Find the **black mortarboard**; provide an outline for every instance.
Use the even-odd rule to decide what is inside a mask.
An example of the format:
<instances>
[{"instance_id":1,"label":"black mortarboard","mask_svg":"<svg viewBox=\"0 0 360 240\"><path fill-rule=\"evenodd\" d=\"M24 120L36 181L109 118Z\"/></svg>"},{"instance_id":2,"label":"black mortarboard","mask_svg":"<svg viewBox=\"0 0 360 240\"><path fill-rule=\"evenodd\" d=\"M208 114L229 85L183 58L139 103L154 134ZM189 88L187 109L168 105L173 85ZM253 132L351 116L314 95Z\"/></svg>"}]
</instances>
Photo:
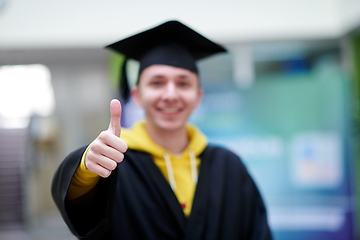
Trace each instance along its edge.
<instances>
[{"instance_id":1,"label":"black mortarboard","mask_svg":"<svg viewBox=\"0 0 360 240\"><path fill-rule=\"evenodd\" d=\"M139 74L146 68L155 64L163 64L187 69L193 72L197 73L196 61L216 53L222 52L226 52L226 49L219 45L211 41L178 21L169 21L160 25L106 46L107 47L125 55L128 58L134 59L140 62ZM120 85L122 96L125 100L128 98L129 87L126 78L126 73L122 72L122 78Z\"/></svg>"}]
</instances>

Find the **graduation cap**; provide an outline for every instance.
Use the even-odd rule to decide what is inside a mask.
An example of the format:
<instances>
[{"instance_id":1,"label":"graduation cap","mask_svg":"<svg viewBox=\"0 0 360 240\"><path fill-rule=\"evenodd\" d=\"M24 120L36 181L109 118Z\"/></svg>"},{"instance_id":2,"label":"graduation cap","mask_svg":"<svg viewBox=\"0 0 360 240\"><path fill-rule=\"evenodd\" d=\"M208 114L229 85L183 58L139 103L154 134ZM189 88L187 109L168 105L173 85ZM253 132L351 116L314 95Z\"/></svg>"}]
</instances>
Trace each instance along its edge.
<instances>
[{"instance_id":1,"label":"graduation cap","mask_svg":"<svg viewBox=\"0 0 360 240\"><path fill-rule=\"evenodd\" d=\"M226 52L226 49L210 40L178 21L173 20L134 35L114 43L105 47L125 55L128 58L138 60L140 64L139 75L146 68L152 65L157 64L167 65L186 69L198 74L196 61L219 52ZM126 59L122 67L122 69L120 84L120 92L122 97L126 102L129 97L130 90L126 75Z\"/></svg>"}]
</instances>

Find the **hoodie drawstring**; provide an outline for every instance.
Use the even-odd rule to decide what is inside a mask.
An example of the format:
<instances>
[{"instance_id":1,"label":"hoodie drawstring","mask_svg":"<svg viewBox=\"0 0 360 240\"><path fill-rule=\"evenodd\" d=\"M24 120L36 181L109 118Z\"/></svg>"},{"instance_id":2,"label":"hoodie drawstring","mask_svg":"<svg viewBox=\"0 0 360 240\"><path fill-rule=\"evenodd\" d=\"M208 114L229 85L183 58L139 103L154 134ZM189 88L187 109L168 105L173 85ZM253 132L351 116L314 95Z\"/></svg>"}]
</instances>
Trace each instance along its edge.
<instances>
[{"instance_id":1,"label":"hoodie drawstring","mask_svg":"<svg viewBox=\"0 0 360 240\"><path fill-rule=\"evenodd\" d=\"M168 177L170 185L170 186L174 192L176 188L176 183L175 179L171 162L170 157L168 153L164 153L163 155L166 167ZM189 150L190 165L191 171L192 179L195 184L197 184L198 178L198 173L196 165L196 159L195 154L193 150Z\"/></svg>"},{"instance_id":2,"label":"hoodie drawstring","mask_svg":"<svg viewBox=\"0 0 360 240\"><path fill-rule=\"evenodd\" d=\"M175 191L176 187L176 183L175 180L172 166L170 158L168 154L166 153L163 154L163 155L165 162L166 167L169 180L170 185L173 191Z\"/></svg>"},{"instance_id":3,"label":"hoodie drawstring","mask_svg":"<svg viewBox=\"0 0 360 240\"><path fill-rule=\"evenodd\" d=\"M191 172L192 178L194 183L197 184L198 178L198 174L196 164L196 159L195 154L193 150L189 150L190 160Z\"/></svg>"}]
</instances>

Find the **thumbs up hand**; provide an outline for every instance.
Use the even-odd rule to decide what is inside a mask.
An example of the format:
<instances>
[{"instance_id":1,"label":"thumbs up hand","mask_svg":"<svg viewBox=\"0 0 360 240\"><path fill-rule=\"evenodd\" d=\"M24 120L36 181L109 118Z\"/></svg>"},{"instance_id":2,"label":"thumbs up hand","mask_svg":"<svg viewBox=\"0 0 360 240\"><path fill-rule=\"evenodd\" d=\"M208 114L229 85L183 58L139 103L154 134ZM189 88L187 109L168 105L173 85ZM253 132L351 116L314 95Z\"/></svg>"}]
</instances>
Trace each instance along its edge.
<instances>
[{"instance_id":1,"label":"thumbs up hand","mask_svg":"<svg viewBox=\"0 0 360 240\"><path fill-rule=\"evenodd\" d=\"M120 137L121 131L121 127L120 122L122 111L120 101L113 99L110 104L110 109L111 117L109 127L108 129L100 133L98 137L91 143L88 149L87 153L85 157L85 165L88 170L95 173L104 178L109 177L113 170L117 167L117 163L121 163L124 158L124 154L128 147L126 143Z\"/></svg>"}]
</instances>

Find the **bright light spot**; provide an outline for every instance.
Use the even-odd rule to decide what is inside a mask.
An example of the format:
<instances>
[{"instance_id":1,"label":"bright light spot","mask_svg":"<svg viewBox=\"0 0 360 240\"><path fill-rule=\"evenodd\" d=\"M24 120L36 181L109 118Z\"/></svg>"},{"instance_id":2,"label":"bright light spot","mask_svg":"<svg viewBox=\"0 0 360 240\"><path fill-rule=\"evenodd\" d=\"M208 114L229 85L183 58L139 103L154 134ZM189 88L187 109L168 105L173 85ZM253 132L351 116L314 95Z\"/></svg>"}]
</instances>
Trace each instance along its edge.
<instances>
[{"instance_id":1,"label":"bright light spot","mask_svg":"<svg viewBox=\"0 0 360 240\"><path fill-rule=\"evenodd\" d=\"M53 89L51 83L51 78L49 69L43 65L38 64L34 65L18 65L0 66L0 127L7 128L19 128L26 127L29 121L29 117L34 114L42 116L48 116L52 114L54 110L54 98Z\"/></svg>"}]
</instances>

